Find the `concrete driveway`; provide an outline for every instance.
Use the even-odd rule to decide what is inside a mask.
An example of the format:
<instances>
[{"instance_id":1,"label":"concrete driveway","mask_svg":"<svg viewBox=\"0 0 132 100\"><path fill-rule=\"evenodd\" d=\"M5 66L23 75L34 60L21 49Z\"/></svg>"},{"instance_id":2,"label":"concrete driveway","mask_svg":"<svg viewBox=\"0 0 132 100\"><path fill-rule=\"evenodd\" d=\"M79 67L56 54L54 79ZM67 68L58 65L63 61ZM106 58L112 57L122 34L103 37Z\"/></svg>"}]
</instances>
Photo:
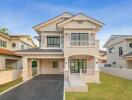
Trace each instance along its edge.
<instances>
[{"instance_id":1,"label":"concrete driveway","mask_svg":"<svg viewBox=\"0 0 132 100\"><path fill-rule=\"evenodd\" d=\"M17 87L1 95L0 96L0 100L63 100L63 98L64 76L62 75L39 75L32 79Z\"/></svg>"}]
</instances>

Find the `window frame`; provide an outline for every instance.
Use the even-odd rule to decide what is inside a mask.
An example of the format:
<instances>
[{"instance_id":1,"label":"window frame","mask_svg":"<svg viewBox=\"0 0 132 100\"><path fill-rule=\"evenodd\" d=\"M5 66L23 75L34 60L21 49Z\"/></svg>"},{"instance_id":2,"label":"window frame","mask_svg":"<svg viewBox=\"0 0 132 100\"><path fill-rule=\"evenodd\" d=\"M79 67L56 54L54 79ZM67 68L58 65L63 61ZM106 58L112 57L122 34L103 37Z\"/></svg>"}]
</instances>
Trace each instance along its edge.
<instances>
[{"instance_id":1,"label":"window frame","mask_svg":"<svg viewBox=\"0 0 132 100\"><path fill-rule=\"evenodd\" d=\"M114 47L110 47L112 48L109 48L109 53L113 53L114 51Z\"/></svg>"},{"instance_id":2,"label":"window frame","mask_svg":"<svg viewBox=\"0 0 132 100\"><path fill-rule=\"evenodd\" d=\"M6 48L7 46L7 41L0 40L0 47L2 47Z\"/></svg>"},{"instance_id":3,"label":"window frame","mask_svg":"<svg viewBox=\"0 0 132 100\"><path fill-rule=\"evenodd\" d=\"M122 56L123 55L123 51L122 47L119 47L119 56Z\"/></svg>"},{"instance_id":4,"label":"window frame","mask_svg":"<svg viewBox=\"0 0 132 100\"><path fill-rule=\"evenodd\" d=\"M71 33L71 45L81 46L85 46L89 44L86 44L86 41L89 42L89 33ZM75 41L74 45L73 43L72 45L72 41ZM85 37L85 35L86 35L86 36Z\"/></svg>"},{"instance_id":5,"label":"window frame","mask_svg":"<svg viewBox=\"0 0 132 100\"><path fill-rule=\"evenodd\" d=\"M12 43L12 47L15 48L16 48L16 43Z\"/></svg>"},{"instance_id":6,"label":"window frame","mask_svg":"<svg viewBox=\"0 0 132 100\"><path fill-rule=\"evenodd\" d=\"M53 68L58 68L59 67L58 64L59 66L58 62L59 61L53 61L52 64Z\"/></svg>"},{"instance_id":7,"label":"window frame","mask_svg":"<svg viewBox=\"0 0 132 100\"><path fill-rule=\"evenodd\" d=\"M47 47L60 47L60 36L47 36ZM51 43L48 42L50 41ZM49 39L50 39L51 40L49 40Z\"/></svg>"},{"instance_id":8,"label":"window frame","mask_svg":"<svg viewBox=\"0 0 132 100\"><path fill-rule=\"evenodd\" d=\"M129 43L129 48L132 48L132 43Z\"/></svg>"}]
</instances>

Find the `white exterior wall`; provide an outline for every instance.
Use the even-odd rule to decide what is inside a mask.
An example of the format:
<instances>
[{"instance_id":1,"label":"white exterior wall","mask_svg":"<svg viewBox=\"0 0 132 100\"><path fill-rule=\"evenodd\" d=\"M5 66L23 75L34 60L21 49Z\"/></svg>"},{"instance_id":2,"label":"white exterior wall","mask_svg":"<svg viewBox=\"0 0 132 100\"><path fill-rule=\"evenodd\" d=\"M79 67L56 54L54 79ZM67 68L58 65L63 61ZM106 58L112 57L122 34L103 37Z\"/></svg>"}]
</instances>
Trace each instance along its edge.
<instances>
[{"instance_id":1,"label":"white exterior wall","mask_svg":"<svg viewBox=\"0 0 132 100\"><path fill-rule=\"evenodd\" d=\"M125 42L121 42L117 44L109 47L107 50L107 55L108 53L107 58L108 59L107 62L109 65L110 63L112 67L127 67L126 64L125 60L120 56L119 55L119 47L122 47L123 51L124 54L126 52L124 52L126 47L125 46ZM114 52L113 53L109 53L109 48L112 48L110 47L114 47ZM116 63L114 66L113 62L117 62Z\"/></svg>"},{"instance_id":2,"label":"white exterior wall","mask_svg":"<svg viewBox=\"0 0 132 100\"><path fill-rule=\"evenodd\" d=\"M22 68L22 65L21 58L17 57L9 56L0 55L0 70L4 70L6 66L5 62L7 58L8 59L13 59L17 60L16 64L14 63L15 66L12 66L15 67L16 66L18 68Z\"/></svg>"},{"instance_id":3,"label":"white exterior wall","mask_svg":"<svg viewBox=\"0 0 132 100\"><path fill-rule=\"evenodd\" d=\"M8 36L4 37L5 36L1 35L3 33L0 33L0 40L5 41L7 43L7 47L6 48L4 47L0 47L0 48L9 49L11 48L11 42Z\"/></svg>"},{"instance_id":4,"label":"white exterior wall","mask_svg":"<svg viewBox=\"0 0 132 100\"><path fill-rule=\"evenodd\" d=\"M132 80L132 76L131 78L132 74L132 69L128 69L124 68L120 69L121 68L110 68L104 67L100 67L101 71L108 74L113 75L127 79Z\"/></svg>"},{"instance_id":5,"label":"white exterior wall","mask_svg":"<svg viewBox=\"0 0 132 100\"><path fill-rule=\"evenodd\" d=\"M15 51L18 50L22 50L22 44L24 47L23 49L27 49L32 48L32 47L18 40L17 41L15 40L16 41L11 41L11 44L13 43L17 44L16 45L15 49L14 47L13 49L12 45L11 46L11 50Z\"/></svg>"},{"instance_id":6,"label":"white exterior wall","mask_svg":"<svg viewBox=\"0 0 132 100\"><path fill-rule=\"evenodd\" d=\"M43 49L63 49L63 47L62 44L63 46L62 41L61 43L63 33L57 32L50 32L52 33L48 32L42 32L40 38L41 36L40 48ZM60 37L60 47L48 47L47 44L47 36L56 36Z\"/></svg>"},{"instance_id":7,"label":"white exterior wall","mask_svg":"<svg viewBox=\"0 0 132 100\"><path fill-rule=\"evenodd\" d=\"M41 59L40 68L40 74L63 74L64 66L64 61L62 60L57 59L59 60L56 59L49 59L51 60L47 59ZM53 68L53 61L58 61L58 68Z\"/></svg>"},{"instance_id":8,"label":"white exterior wall","mask_svg":"<svg viewBox=\"0 0 132 100\"><path fill-rule=\"evenodd\" d=\"M17 69L15 70L1 71L0 72L0 85L1 85L8 82L15 80L21 77L22 72L21 69Z\"/></svg>"},{"instance_id":9,"label":"white exterior wall","mask_svg":"<svg viewBox=\"0 0 132 100\"><path fill-rule=\"evenodd\" d=\"M112 65L112 67L116 67L120 68L118 67L128 68L128 64L126 60L125 60L120 56L119 55L119 47L122 47L123 53L124 54L129 53L127 52L132 52L132 48L129 47L129 43L132 43L132 40L124 40L120 42L112 45L108 47L107 50L107 63ZM110 47L114 47L114 52L113 53L109 53L109 48L112 48ZM117 64L115 65L111 62L117 62ZM116 42L120 40L118 39L117 39ZM112 40L111 43L112 44Z\"/></svg>"}]
</instances>

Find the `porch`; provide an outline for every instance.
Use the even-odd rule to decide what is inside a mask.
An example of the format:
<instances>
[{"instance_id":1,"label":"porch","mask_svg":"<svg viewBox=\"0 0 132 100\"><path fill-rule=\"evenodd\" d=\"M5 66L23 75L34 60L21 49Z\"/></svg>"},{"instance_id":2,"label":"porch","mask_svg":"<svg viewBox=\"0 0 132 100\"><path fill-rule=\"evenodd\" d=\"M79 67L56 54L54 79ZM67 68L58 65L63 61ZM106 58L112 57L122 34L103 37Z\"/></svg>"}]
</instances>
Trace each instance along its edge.
<instances>
[{"instance_id":1,"label":"porch","mask_svg":"<svg viewBox=\"0 0 132 100\"><path fill-rule=\"evenodd\" d=\"M87 55L75 55L65 58L65 64L64 75L65 83L64 81L65 86L65 90L68 91L86 92L89 90L87 90L88 88L86 83L100 83L99 78L98 60L98 58L93 56Z\"/></svg>"}]
</instances>

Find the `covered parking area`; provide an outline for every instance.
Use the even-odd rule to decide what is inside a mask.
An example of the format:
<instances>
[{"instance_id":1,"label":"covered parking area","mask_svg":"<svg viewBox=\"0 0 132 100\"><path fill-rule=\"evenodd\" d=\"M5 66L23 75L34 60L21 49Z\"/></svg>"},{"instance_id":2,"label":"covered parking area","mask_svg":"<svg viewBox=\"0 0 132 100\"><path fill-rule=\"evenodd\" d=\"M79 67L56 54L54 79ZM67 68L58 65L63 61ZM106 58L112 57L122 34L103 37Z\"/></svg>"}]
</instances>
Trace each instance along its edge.
<instances>
[{"instance_id":1,"label":"covered parking area","mask_svg":"<svg viewBox=\"0 0 132 100\"><path fill-rule=\"evenodd\" d=\"M17 52L17 53L22 55L23 57L23 80L26 81L32 78L33 73L32 70L32 63L33 59L35 59L37 63L37 75L42 74L63 74L64 72L64 54L62 50L60 49L26 49L28 50L18 51Z\"/></svg>"}]
</instances>

